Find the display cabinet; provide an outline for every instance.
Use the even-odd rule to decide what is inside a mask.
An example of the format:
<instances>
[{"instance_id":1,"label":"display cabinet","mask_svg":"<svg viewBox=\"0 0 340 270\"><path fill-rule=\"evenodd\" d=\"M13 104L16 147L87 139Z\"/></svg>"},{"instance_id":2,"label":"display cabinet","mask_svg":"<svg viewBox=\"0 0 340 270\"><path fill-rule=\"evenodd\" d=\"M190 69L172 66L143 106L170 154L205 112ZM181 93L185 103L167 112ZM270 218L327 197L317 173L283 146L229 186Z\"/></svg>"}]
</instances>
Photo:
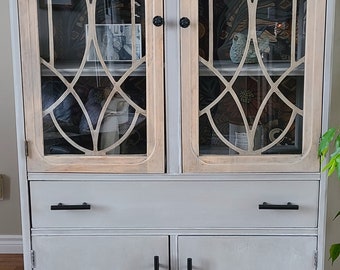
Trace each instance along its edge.
<instances>
[{"instance_id":1,"label":"display cabinet","mask_svg":"<svg viewBox=\"0 0 340 270\"><path fill-rule=\"evenodd\" d=\"M185 1L182 8L181 71L183 162L183 172L280 171L318 171L318 161L315 154L321 126L322 72L323 25L319 14L318 20L313 20L314 12L324 9L324 3L307 5L307 1L271 1L249 2L245 1L226 3L222 1ZM22 38L29 52L23 51L23 65L30 67L22 77L35 78L30 85L24 84L25 113L29 119L34 119L33 125L27 125L28 165L30 171L109 172L122 173L139 172L164 172L165 165L164 132L163 33L162 3L94 2L79 1L56 4L42 1L31 6L28 1L24 10L30 10L29 16L22 27L26 27ZM38 24L34 32L29 27L33 24Z\"/></svg>"},{"instance_id":2,"label":"display cabinet","mask_svg":"<svg viewBox=\"0 0 340 270\"><path fill-rule=\"evenodd\" d=\"M298 0L163 0L18 0L12 3L13 33L19 40L15 56L20 65L17 69L17 111L19 155L25 262L25 269L134 269L221 269L227 267L241 269L323 269L325 192L317 149L322 127L322 112L327 103L327 89L324 82L324 75L329 63L325 55L330 25L333 19L329 11L336 1Z\"/></svg>"}]
</instances>

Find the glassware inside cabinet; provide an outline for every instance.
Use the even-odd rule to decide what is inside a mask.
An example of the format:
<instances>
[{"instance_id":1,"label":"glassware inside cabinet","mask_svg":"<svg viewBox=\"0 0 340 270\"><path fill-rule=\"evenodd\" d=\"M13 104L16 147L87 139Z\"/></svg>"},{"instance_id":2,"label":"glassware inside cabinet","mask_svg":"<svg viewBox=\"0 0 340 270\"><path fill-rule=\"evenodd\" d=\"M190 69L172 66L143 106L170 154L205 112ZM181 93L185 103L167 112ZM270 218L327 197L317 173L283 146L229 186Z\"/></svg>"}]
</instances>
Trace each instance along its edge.
<instances>
[{"instance_id":1,"label":"glassware inside cabinet","mask_svg":"<svg viewBox=\"0 0 340 270\"><path fill-rule=\"evenodd\" d=\"M144 0L127 1L121 0L86 0L82 1L68 0L38 0L39 38L41 62L41 85L44 149L45 155L66 154L101 155L136 154L146 154L146 123L147 119L146 110L146 82L145 17L145 5Z\"/></svg>"},{"instance_id":2,"label":"glassware inside cabinet","mask_svg":"<svg viewBox=\"0 0 340 270\"><path fill-rule=\"evenodd\" d=\"M293 154L299 154L302 150L302 138L304 85L306 0L212 0L206 1L200 0L199 5L199 65L200 69L199 80L199 138L200 154L235 155Z\"/></svg>"}]
</instances>

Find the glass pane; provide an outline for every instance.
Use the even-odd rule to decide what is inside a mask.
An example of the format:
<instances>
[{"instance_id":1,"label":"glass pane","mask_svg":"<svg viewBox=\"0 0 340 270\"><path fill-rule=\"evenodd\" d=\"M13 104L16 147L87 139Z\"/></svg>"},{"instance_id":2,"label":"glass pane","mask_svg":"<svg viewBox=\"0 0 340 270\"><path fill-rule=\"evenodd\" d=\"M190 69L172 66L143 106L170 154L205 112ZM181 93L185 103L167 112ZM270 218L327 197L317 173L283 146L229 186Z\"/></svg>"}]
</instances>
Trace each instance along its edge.
<instances>
[{"instance_id":1,"label":"glass pane","mask_svg":"<svg viewBox=\"0 0 340 270\"><path fill-rule=\"evenodd\" d=\"M208 0L210 1L199 0L199 65L200 69L199 86L199 142L201 154L234 155L291 154L301 153L302 147L303 106L304 86L304 62L305 42L306 0L266 0L250 1L244 0L236 1Z\"/></svg>"},{"instance_id":2,"label":"glass pane","mask_svg":"<svg viewBox=\"0 0 340 270\"><path fill-rule=\"evenodd\" d=\"M41 86L43 117L44 147L45 155L62 154L105 155L132 154L146 154L146 120L146 84L145 25L144 21L145 13L145 4L143 0L128 1L122 0L94 0L90 1L62 0L38 0L40 53L41 55Z\"/></svg>"}]
</instances>

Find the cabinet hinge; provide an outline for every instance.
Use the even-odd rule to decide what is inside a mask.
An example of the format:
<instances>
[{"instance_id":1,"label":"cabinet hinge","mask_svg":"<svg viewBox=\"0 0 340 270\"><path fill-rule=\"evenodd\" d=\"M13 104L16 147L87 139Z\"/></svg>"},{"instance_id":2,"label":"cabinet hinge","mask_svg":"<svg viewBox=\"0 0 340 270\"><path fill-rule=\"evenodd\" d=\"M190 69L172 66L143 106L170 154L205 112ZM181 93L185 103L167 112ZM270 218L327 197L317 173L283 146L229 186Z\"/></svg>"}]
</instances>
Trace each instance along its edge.
<instances>
[{"instance_id":1,"label":"cabinet hinge","mask_svg":"<svg viewBox=\"0 0 340 270\"><path fill-rule=\"evenodd\" d=\"M314 254L314 266L316 270L318 266L318 251L315 251Z\"/></svg>"},{"instance_id":2,"label":"cabinet hinge","mask_svg":"<svg viewBox=\"0 0 340 270\"><path fill-rule=\"evenodd\" d=\"M29 153L29 148L28 150L29 144L27 140L25 140L25 156L28 157Z\"/></svg>"},{"instance_id":3,"label":"cabinet hinge","mask_svg":"<svg viewBox=\"0 0 340 270\"><path fill-rule=\"evenodd\" d=\"M30 254L31 256L31 265L32 269L35 268L36 262L35 254L34 250L31 250Z\"/></svg>"}]
</instances>

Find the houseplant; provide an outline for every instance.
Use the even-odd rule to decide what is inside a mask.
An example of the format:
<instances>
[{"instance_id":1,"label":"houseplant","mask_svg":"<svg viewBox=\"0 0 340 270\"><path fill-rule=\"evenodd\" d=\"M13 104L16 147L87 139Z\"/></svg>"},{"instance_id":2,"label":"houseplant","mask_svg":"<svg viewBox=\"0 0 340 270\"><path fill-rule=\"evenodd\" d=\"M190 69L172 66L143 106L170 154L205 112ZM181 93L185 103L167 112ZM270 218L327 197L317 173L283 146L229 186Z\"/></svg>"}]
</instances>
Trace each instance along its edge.
<instances>
[{"instance_id":1,"label":"houseplant","mask_svg":"<svg viewBox=\"0 0 340 270\"><path fill-rule=\"evenodd\" d=\"M321 162L324 161L328 153L330 154L329 158L326 163L322 170L323 171L328 171L328 176L333 175L331 174L336 173L339 180L340 180L340 133L339 129L333 128L329 128L323 135L319 144L318 154L321 158ZM331 245L329 252L330 256L329 259L331 259L333 264L335 260L339 257L340 253L340 243L336 243ZM333 220L340 216L340 210L335 216Z\"/></svg>"}]
</instances>

